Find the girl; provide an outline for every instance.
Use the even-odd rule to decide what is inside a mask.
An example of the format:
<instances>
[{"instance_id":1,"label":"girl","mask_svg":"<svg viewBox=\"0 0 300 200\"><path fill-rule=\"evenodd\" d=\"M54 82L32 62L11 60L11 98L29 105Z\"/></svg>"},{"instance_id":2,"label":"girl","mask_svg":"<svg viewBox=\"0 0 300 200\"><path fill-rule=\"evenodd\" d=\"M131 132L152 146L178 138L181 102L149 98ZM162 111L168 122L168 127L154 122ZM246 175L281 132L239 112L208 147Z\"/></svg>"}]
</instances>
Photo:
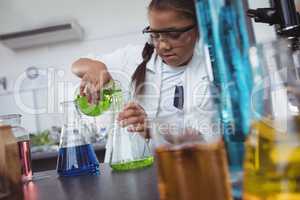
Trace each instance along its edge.
<instances>
[{"instance_id":1,"label":"girl","mask_svg":"<svg viewBox=\"0 0 300 200\"><path fill-rule=\"evenodd\" d=\"M136 101L126 105L123 111L119 114L118 119L121 125L128 128L128 131L135 132L139 132L146 137L145 119L149 117L151 118L169 116L173 116L178 120L184 120L185 114L196 108L200 111L197 115L198 123L201 132L206 133L211 133L215 127L212 124L215 107L211 98L211 93L209 75L209 70L207 70L203 53L200 43L194 4L194 0L152 0L148 7L149 26L144 29L143 33L149 35L149 40L143 48L136 46L128 46L113 53L99 58L82 58L73 63L72 67L72 71L82 79L81 84L81 93L88 96L97 96L99 93L99 89L111 79L122 80L122 84L125 84L126 78L130 77L130 83L132 83Z\"/></svg>"}]
</instances>

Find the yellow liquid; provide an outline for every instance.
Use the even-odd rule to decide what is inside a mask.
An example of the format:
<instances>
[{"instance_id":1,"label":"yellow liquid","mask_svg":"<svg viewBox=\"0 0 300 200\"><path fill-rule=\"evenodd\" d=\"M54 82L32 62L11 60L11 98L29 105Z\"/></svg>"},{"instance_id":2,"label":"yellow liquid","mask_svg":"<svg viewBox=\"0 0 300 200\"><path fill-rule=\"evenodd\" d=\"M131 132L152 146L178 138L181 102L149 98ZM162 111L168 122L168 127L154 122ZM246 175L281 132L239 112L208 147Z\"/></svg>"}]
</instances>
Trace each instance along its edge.
<instances>
[{"instance_id":1,"label":"yellow liquid","mask_svg":"<svg viewBox=\"0 0 300 200\"><path fill-rule=\"evenodd\" d=\"M244 167L244 200L300 200L300 117L298 116L288 120L286 131L279 131L273 128L276 123L268 121L260 121L253 124L251 133L246 143L246 153Z\"/></svg>"}]
</instances>

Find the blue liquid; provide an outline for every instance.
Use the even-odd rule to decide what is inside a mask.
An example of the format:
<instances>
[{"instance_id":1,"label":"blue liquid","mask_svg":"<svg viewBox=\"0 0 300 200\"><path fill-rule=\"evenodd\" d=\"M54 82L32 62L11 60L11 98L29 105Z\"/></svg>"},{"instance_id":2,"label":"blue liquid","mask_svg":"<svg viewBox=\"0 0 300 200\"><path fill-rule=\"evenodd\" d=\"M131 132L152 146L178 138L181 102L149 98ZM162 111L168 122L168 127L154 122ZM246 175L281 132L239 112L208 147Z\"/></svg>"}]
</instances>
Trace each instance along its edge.
<instances>
[{"instance_id":1,"label":"blue liquid","mask_svg":"<svg viewBox=\"0 0 300 200\"><path fill-rule=\"evenodd\" d=\"M73 147L61 148L59 150L58 158L57 171L60 176L68 176L89 175L98 175L99 173L99 163L93 148L91 144L87 144L85 145L77 146Z\"/></svg>"},{"instance_id":2,"label":"blue liquid","mask_svg":"<svg viewBox=\"0 0 300 200\"><path fill-rule=\"evenodd\" d=\"M250 47L242 1L238 0L232 0L228 1L220 0L196 0L197 16L201 34L208 47L213 67L214 81L215 86L221 91L218 101L225 136L229 131L227 126L230 125L229 129L234 128L233 133L227 136L230 137L230 141L239 142L243 142L248 134L250 129L251 114L250 109L250 96L253 84L252 69L249 60L249 47Z\"/></svg>"},{"instance_id":3,"label":"blue liquid","mask_svg":"<svg viewBox=\"0 0 300 200\"><path fill-rule=\"evenodd\" d=\"M207 46L208 46L212 64L214 77L214 83L221 93L219 99L216 100L219 106L219 110L222 123L222 127L229 165L232 184L233 194L234 198L241 198L242 190L242 181L244 151L244 142L250 130L251 115L250 104L251 100L250 96L253 83L252 69L249 60L249 49L250 45L244 13L243 1L237 0L196 0L196 5L197 15L200 31Z\"/></svg>"}]
</instances>

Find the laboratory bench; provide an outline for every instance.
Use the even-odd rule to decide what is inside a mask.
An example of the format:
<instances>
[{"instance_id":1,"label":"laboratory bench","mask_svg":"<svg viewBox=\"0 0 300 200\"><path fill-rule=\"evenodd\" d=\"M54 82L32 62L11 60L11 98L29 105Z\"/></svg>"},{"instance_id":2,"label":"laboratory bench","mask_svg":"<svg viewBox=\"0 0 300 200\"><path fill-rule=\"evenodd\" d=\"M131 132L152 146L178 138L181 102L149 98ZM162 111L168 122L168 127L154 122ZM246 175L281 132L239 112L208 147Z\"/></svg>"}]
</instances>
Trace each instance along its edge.
<instances>
[{"instance_id":1,"label":"laboratory bench","mask_svg":"<svg viewBox=\"0 0 300 200\"><path fill-rule=\"evenodd\" d=\"M151 200L159 200L159 197L157 188L156 171L154 166L149 167L142 169L123 172L116 172L112 171L108 164L100 164L100 175L94 176L59 177L58 176L55 170L40 172L35 174L35 180L24 185L23 188L24 200L84 200Z\"/></svg>"}]
</instances>

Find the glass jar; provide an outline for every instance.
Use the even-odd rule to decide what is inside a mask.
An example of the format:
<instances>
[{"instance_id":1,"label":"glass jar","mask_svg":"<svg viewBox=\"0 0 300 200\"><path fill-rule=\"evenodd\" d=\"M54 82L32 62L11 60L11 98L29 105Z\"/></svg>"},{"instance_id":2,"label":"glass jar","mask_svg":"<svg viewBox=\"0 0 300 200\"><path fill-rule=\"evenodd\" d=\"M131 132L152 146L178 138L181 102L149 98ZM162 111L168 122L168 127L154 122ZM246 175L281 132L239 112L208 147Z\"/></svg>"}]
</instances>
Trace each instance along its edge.
<instances>
[{"instance_id":1,"label":"glass jar","mask_svg":"<svg viewBox=\"0 0 300 200\"><path fill-rule=\"evenodd\" d=\"M289 44L285 41L275 41L269 43L259 44L251 49L251 59L256 80L252 96L252 108L255 118L252 124L251 132L246 142L246 152L244 166L244 196L244 200L281 199L289 200L294 199L300 199L300 170L300 117L299 113L300 97L297 91L300 86L300 81L297 77L296 70L299 66L294 66L292 54L289 48Z\"/></svg>"},{"instance_id":2,"label":"glass jar","mask_svg":"<svg viewBox=\"0 0 300 200\"><path fill-rule=\"evenodd\" d=\"M21 165L21 169L22 177L23 182L27 182L32 180L33 176L31 158L31 147L29 133L26 129L21 126L21 121L22 115L18 114L11 114L7 115L1 115L0 118L0 124L4 124L9 125L12 127L12 131L16 139L18 144L19 156Z\"/></svg>"}]
</instances>

